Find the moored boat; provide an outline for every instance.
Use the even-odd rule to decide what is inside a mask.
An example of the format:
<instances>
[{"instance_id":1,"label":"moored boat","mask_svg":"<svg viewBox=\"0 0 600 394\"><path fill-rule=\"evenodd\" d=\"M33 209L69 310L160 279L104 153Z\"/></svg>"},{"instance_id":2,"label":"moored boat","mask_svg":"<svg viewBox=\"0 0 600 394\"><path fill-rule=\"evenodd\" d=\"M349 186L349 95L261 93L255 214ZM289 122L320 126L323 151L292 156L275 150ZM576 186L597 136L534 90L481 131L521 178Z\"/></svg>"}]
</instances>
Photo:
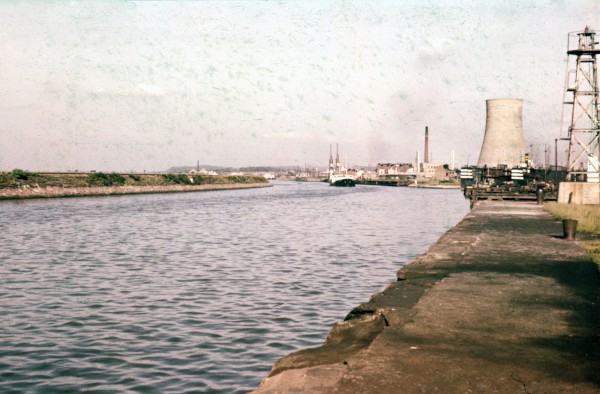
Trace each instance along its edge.
<instances>
[{"instance_id":1,"label":"moored boat","mask_svg":"<svg viewBox=\"0 0 600 394\"><path fill-rule=\"evenodd\" d=\"M347 160L345 168L339 158L339 153L336 144L336 158L334 163L333 157L330 146L329 172L329 176L328 180L331 186L346 187L353 187L356 185L356 181L352 175L348 174L348 167Z\"/></svg>"},{"instance_id":2,"label":"moored boat","mask_svg":"<svg viewBox=\"0 0 600 394\"><path fill-rule=\"evenodd\" d=\"M355 180L352 176L343 174L332 174L329 179L330 186L345 187L354 187L356 184Z\"/></svg>"}]
</instances>

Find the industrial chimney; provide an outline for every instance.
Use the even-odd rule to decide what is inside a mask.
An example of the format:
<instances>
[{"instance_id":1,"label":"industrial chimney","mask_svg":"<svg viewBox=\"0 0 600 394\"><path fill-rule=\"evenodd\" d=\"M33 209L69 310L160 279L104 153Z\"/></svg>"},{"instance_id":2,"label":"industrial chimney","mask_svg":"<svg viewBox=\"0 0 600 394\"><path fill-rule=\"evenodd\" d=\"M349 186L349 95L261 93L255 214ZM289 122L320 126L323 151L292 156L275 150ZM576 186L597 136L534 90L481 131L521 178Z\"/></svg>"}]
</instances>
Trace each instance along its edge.
<instances>
[{"instance_id":1,"label":"industrial chimney","mask_svg":"<svg viewBox=\"0 0 600 394\"><path fill-rule=\"evenodd\" d=\"M424 163L429 163L429 158L428 139L428 126L426 126L425 131L425 137L424 156Z\"/></svg>"},{"instance_id":2,"label":"industrial chimney","mask_svg":"<svg viewBox=\"0 0 600 394\"><path fill-rule=\"evenodd\" d=\"M486 125L484 138L477 166L480 167L497 167L500 165L506 165L511 168L524 161L525 145L524 134L522 124L522 99L491 99L486 101Z\"/></svg>"}]
</instances>

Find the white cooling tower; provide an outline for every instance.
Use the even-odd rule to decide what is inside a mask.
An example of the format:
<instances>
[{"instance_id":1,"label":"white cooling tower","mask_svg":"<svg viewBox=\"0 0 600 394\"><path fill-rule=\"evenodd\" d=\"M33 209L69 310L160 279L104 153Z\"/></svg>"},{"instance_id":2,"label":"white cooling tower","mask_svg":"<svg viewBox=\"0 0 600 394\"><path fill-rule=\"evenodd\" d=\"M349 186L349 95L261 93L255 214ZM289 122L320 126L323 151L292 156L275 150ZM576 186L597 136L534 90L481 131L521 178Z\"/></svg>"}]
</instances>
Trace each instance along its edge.
<instances>
[{"instance_id":1,"label":"white cooling tower","mask_svg":"<svg viewBox=\"0 0 600 394\"><path fill-rule=\"evenodd\" d=\"M498 165L506 165L511 168L524 161L525 145L524 134L522 124L522 99L491 99L486 101L486 123L485 134L477 166L498 167Z\"/></svg>"}]
</instances>

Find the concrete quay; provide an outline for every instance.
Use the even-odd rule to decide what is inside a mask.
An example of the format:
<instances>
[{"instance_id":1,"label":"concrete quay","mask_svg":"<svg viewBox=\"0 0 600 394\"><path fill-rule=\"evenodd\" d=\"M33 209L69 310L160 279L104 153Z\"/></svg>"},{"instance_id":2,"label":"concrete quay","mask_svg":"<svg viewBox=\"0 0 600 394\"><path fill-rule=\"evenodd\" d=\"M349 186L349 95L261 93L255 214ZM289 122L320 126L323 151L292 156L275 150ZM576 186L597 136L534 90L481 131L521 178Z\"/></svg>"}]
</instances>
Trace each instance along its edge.
<instances>
[{"instance_id":1,"label":"concrete quay","mask_svg":"<svg viewBox=\"0 0 600 394\"><path fill-rule=\"evenodd\" d=\"M279 360L255 392L260 393L600 393L600 277L598 268L576 242L563 239L562 225L533 202L480 201L460 223L446 233L424 254L398 272L399 280L354 309L343 322L336 323L322 346L293 353Z\"/></svg>"}]
</instances>

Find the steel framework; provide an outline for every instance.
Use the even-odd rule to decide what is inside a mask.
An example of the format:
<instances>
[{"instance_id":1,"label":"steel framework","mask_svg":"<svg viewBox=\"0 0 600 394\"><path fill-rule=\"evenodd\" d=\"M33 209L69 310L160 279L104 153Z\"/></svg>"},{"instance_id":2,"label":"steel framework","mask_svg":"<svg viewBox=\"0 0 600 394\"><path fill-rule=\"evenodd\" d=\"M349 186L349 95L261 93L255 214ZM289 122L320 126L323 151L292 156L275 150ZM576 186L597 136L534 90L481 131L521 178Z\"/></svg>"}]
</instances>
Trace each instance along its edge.
<instances>
[{"instance_id":1,"label":"steel framework","mask_svg":"<svg viewBox=\"0 0 600 394\"><path fill-rule=\"evenodd\" d=\"M567 181L578 181L599 182L600 167L598 160L600 153L600 132L598 79L596 55L600 53L600 44L594 40L596 33L587 28L581 32L573 32L568 34L567 52L568 56L563 105L563 113L561 117L561 137L565 134L563 130L565 107L571 112L571 120L568 127L567 137L569 144L567 163Z\"/></svg>"}]
</instances>

